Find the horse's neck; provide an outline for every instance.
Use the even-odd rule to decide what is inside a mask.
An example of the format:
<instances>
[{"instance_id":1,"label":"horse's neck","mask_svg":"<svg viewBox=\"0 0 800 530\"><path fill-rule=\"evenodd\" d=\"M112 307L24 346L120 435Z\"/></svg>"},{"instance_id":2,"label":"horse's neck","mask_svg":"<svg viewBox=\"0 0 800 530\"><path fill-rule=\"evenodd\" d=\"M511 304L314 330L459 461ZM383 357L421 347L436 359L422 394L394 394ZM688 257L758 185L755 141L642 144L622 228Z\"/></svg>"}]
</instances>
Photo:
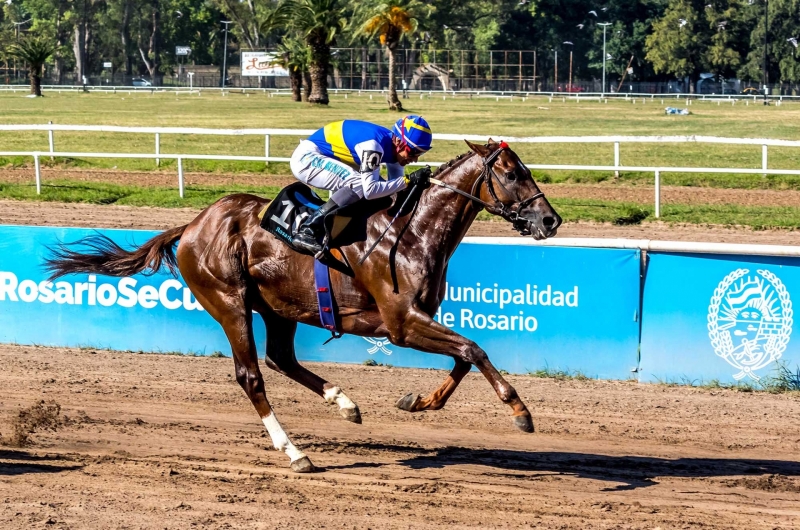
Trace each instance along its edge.
<instances>
[{"instance_id":1,"label":"horse's neck","mask_svg":"<svg viewBox=\"0 0 800 530\"><path fill-rule=\"evenodd\" d=\"M437 261L450 258L472 224L480 210L476 203L450 190L433 185L424 195L419 204L419 210L414 217L412 228L420 238L421 243L429 250L426 254ZM480 157L470 154L436 176L439 180L468 193L479 192L473 188L481 173Z\"/></svg>"}]
</instances>

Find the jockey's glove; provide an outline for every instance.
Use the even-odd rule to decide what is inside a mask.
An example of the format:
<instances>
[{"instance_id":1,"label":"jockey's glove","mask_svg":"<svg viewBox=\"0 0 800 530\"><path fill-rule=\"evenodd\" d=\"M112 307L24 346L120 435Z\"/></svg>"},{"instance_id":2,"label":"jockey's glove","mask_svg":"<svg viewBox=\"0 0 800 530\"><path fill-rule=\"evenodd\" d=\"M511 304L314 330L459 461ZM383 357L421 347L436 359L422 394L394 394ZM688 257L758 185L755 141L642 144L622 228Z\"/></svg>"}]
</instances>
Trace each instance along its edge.
<instances>
[{"instance_id":1,"label":"jockey's glove","mask_svg":"<svg viewBox=\"0 0 800 530\"><path fill-rule=\"evenodd\" d=\"M405 176L404 178L408 187L414 186L418 186L422 189L427 189L431 186L430 180L432 173L430 166L426 166Z\"/></svg>"}]
</instances>

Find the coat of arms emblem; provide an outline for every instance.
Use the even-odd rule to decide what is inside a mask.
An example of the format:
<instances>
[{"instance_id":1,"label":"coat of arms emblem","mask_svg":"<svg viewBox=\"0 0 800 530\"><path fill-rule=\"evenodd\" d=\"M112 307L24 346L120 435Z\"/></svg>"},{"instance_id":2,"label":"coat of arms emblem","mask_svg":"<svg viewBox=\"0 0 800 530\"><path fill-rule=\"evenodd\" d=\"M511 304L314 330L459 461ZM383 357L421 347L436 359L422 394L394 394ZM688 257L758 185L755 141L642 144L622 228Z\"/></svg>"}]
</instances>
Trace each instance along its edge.
<instances>
[{"instance_id":1,"label":"coat of arms emblem","mask_svg":"<svg viewBox=\"0 0 800 530\"><path fill-rule=\"evenodd\" d=\"M380 339L365 337L361 337L366 341L372 345L372 347L368 348L367 351L370 355L377 353L379 351L383 352L386 355L391 355L392 351L386 347L392 343L387 339Z\"/></svg>"},{"instance_id":2,"label":"coat of arms emblem","mask_svg":"<svg viewBox=\"0 0 800 530\"><path fill-rule=\"evenodd\" d=\"M710 302L708 317L708 327L709 337L716 354L738 370L733 376L737 380L748 377L758 381L760 377L755 372L780 359L788 344L792 330L793 314L789 293L779 278L769 270L758 270L752 275L749 269L740 268L727 275L716 288Z\"/></svg>"}]
</instances>

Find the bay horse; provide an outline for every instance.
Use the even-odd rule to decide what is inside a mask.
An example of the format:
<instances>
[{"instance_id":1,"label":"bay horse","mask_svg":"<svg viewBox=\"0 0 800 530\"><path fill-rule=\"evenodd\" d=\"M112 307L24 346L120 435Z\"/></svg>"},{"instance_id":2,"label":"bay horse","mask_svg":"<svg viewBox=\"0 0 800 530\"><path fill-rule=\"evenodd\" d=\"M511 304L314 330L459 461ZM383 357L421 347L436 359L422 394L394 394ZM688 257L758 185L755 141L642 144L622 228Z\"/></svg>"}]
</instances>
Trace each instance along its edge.
<instances>
[{"instance_id":1,"label":"bay horse","mask_svg":"<svg viewBox=\"0 0 800 530\"><path fill-rule=\"evenodd\" d=\"M353 277L331 270L331 286L339 311L341 332L362 336L388 338L394 345L451 356L456 364L441 386L425 397L413 393L399 398L396 407L411 412L441 409L473 365L479 369L504 403L511 407L515 426L526 433L534 430L530 412L515 391L492 364L485 351L473 342L432 319L443 299L448 262L482 208L511 222L519 232L541 239L554 236L562 221L519 158L507 145L490 140L486 146L468 143L470 151L439 168L434 176L450 189L435 186L423 193L415 210L395 225L362 265L358 259L387 226L387 209L368 219L367 240L334 251L352 267ZM318 394L328 403L338 405L340 414L349 421L361 423L360 411L338 386L329 383L298 363L295 356L294 339L298 322L321 327L313 277L313 258L294 251L260 226L259 213L270 200L247 194L228 195L208 207L189 224L166 231L128 252L103 236L91 236L74 244L90 247L86 253L66 244L52 250L46 265L53 279L71 272L123 276L156 271L166 265L174 274L176 267L201 306L221 325L231 345L237 380L260 415L276 449L286 452L294 472L308 472L316 470L308 457L291 443L269 404L259 366L253 328L253 310L262 316L267 333L265 364ZM476 266L491 267L499 265L486 262ZM180 240L176 255L174 246Z\"/></svg>"}]
</instances>

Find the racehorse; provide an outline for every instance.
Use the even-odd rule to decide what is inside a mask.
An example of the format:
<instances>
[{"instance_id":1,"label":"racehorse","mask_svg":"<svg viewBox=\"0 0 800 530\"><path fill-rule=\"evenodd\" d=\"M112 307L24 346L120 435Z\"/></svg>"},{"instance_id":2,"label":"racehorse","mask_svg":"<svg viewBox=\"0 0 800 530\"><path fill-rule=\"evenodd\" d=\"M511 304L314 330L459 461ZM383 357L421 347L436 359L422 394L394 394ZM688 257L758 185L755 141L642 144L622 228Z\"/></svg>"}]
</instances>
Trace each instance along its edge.
<instances>
[{"instance_id":1,"label":"racehorse","mask_svg":"<svg viewBox=\"0 0 800 530\"><path fill-rule=\"evenodd\" d=\"M455 366L442 385L425 397L413 393L399 398L396 407L411 412L441 409L473 365L479 369L505 404L511 406L514 424L525 433L535 430L530 412L515 391L492 364L485 351L475 343L432 319L444 297L448 261L482 208L507 220L521 233L541 240L555 235L562 221L535 183L529 170L506 144L490 140L486 146L467 143L471 150L439 168L434 176L442 187L433 187L422 194L416 209L391 229L366 262L358 260L385 229L388 217L386 209L368 219L367 240L333 250L352 267L353 276L335 271L331 272L331 288L338 306L341 332L362 336L387 338L395 345L453 357ZM53 278L74 272L122 276L158 270L165 265L175 274L176 267L200 304L223 328L231 345L237 379L262 419L276 449L286 452L294 472L309 472L315 469L310 460L291 443L269 404L259 366L253 330L253 310L260 314L267 328L266 366L296 381L338 407L341 415L350 422L361 423L360 409L338 388L297 363L293 342L298 323L321 326L313 277L313 258L294 251L260 226L259 213L270 200L247 194L227 195L204 210L190 224L166 231L128 252L103 236L91 236L74 244L91 248L87 254L68 244L55 248L47 266ZM486 262L475 267L505 266ZM176 254L173 245L180 240Z\"/></svg>"}]
</instances>

